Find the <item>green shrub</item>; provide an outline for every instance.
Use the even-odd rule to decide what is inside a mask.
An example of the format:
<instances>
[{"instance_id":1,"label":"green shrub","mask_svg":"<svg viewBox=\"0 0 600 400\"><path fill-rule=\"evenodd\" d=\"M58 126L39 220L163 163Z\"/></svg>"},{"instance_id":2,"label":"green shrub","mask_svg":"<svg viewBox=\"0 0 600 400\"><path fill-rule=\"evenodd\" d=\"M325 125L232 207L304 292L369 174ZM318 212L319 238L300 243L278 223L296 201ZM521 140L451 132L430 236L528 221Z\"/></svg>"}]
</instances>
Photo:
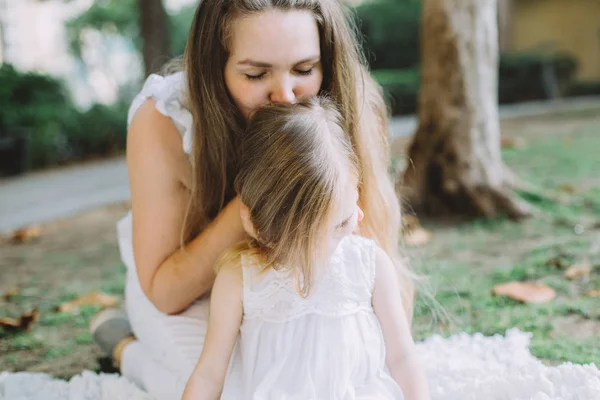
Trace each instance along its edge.
<instances>
[{"instance_id":1,"label":"green shrub","mask_svg":"<svg viewBox=\"0 0 600 400\"><path fill-rule=\"evenodd\" d=\"M185 47L196 8L196 4L182 7L178 13L169 15L170 39L172 54L176 56L181 56L184 52Z\"/></svg>"},{"instance_id":2,"label":"green shrub","mask_svg":"<svg viewBox=\"0 0 600 400\"><path fill-rule=\"evenodd\" d=\"M4 136L19 135L28 135L28 166L37 167L64 162L69 155L64 136L63 123L68 114L72 111L73 107L60 80L45 75L34 73L23 73L16 70L10 65L4 63L0 68L0 130Z\"/></svg>"},{"instance_id":3,"label":"green shrub","mask_svg":"<svg viewBox=\"0 0 600 400\"><path fill-rule=\"evenodd\" d=\"M500 104L511 103L550 98L553 94L560 95L566 88L576 72L577 64L575 58L567 54L556 54L552 55L531 53L522 53L520 54L504 54L500 56L499 71L499 90L498 95Z\"/></svg>"},{"instance_id":4,"label":"green shrub","mask_svg":"<svg viewBox=\"0 0 600 400\"><path fill-rule=\"evenodd\" d=\"M574 81L569 84L565 92L565 96L569 97L586 96L596 96L600 95L600 81Z\"/></svg>"},{"instance_id":5,"label":"green shrub","mask_svg":"<svg viewBox=\"0 0 600 400\"><path fill-rule=\"evenodd\" d=\"M112 106L96 105L86 112L79 112L72 103L61 81L49 76L35 73L26 73L18 71L8 64L3 64L0 68L0 137L23 135L27 136L26 167L35 168L65 163L78 159L109 154L125 148L126 122L127 105L117 104Z\"/></svg>"},{"instance_id":6,"label":"green shrub","mask_svg":"<svg viewBox=\"0 0 600 400\"><path fill-rule=\"evenodd\" d=\"M370 66L371 70L388 69L411 68L419 63L420 46L419 41L421 0L375 0L366 2L354 8L363 42L363 47Z\"/></svg>"},{"instance_id":7,"label":"green shrub","mask_svg":"<svg viewBox=\"0 0 600 400\"><path fill-rule=\"evenodd\" d=\"M550 68L553 72L559 95L587 95L600 94L600 82L580 83L573 84L571 80L576 68L576 63L573 58L567 55L559 55L553 56L529 54L521 54L517 55L503 55L500 59L498 89L498 95L500 104L546 99L553 95L544 77L543 68ZM394 69L376 70L372 72L375 79L382 87L392 115L410 114L416 112L417 108L420 76L419 68L411 68L407 69Z\"/></svg>"},{"instance_id":8,"label":"green shrub","mask_svg":"<svg viewBox=\"0 0 600 400\"><path fill-rule=\"evenodd\" d=\"M110 106L96 104L86 112L74 114L71 119L66 132L71 158L75 159L112 154L125 148L126 136L127 110L127 105L123 104L117 104Z\"/></svg>"},{"instance_id":9,"label":"green shrub","mask_svg":"<svg viewBox=\"0 0 600 400\"><path fill-rule=\"evenodd\" d=\"M418 69L414 68L413 69L395 70L375 70L372 74L375 79L382 87L386 101L390 109L392 115L411 114L416 112L419 87L420 73Z\"/></svg>"}]
</instances>

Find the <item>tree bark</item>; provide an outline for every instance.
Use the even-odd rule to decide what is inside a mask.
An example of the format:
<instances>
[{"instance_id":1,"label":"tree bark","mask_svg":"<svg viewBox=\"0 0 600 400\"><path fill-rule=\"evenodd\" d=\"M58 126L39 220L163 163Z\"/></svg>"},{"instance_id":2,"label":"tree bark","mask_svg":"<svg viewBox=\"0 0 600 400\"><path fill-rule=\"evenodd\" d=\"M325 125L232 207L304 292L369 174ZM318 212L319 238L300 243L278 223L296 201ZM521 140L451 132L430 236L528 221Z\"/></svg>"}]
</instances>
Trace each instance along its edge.
<instances>
[{"instance_id":1,"label":"tree bark","mask_svg":"<svg viewBox=\"0 0 600 400\"><path fill-rule=\"evenodd\" d=\"M498 0L498 14L499 46L500 52L506 52L511 50L511 41L512 31L511 33L512 26L513 0Z\"/></svg>"},{"instance_id":2,"label":"tree bark","mask_svg":"<svg viewBox=\"0 0 600 400\"><path fill-rule=\"evenodd\" d=\"M505 180L501 158L497 92L498 33L496 0L423 0L421 30L422 72L418 119L419 127L409 149L409 164L404 174L401 194L415 212L434 216L459 215L491 217L505 212L514 219L530 215L530 207L514 194Z\"/></svg>"},{"instance_id":3,"label":"tree bark","mask_svg":"<svg viewBox=\"0 0 600 400\"><path fill-rule=\"evenodd\" d=\"M143 56L146 76L152 73L158 72L166 62L170 60L171 56L169 28L169 22L167 14L161 0L137 0L140 14L140 31L143 42Z\"/></svg>"}]
</instances>

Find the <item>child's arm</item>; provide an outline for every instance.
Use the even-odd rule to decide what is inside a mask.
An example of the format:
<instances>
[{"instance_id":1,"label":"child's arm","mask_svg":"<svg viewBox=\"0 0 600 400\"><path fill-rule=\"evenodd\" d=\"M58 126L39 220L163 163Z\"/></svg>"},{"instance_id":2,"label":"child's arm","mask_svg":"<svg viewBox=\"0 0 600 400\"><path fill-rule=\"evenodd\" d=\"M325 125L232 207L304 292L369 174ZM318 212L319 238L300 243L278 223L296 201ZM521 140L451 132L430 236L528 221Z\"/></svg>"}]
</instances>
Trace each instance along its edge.
<instances>
[{"instance_id":1,"label":"child's arm","mask_svg":"<svg viewBox=\"0 0 600 400\"><path fill-rule=\"evenodd\" d=\"M373 296L373 307L382 329L386 350L386 362L392 376L401 388L406 400L426 400L430 399L428 384L425 373L421 366L416 353L416 348L411 334L410 327L403 308L401 292L393 263L383 250L377 247L376 256L376 275Z\"/></svg>"},{"instance_id":2,"label":"child's arm","mask_svg":"<svg viewBox=\"0 0 600 400\"><path fill-rule=\"evenodd\" d=\"M236 342L241 324L243 311L242 300L242 272L241 267L224 266L219 270L212 290L208 328L201 356L188 382L182 400L214 400L220 397L232 352Z\"/></svg>"}]
</instances>

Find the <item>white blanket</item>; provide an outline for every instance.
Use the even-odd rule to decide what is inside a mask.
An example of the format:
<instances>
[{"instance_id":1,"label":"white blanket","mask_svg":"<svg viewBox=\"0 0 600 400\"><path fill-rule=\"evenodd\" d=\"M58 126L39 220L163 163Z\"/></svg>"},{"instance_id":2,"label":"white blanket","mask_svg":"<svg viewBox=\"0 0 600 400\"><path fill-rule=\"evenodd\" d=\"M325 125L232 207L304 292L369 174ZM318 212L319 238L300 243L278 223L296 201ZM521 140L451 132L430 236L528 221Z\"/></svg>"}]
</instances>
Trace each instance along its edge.
<instances>
[{"instance_id":1,"label":"white blanket","mask_svg":"<svg viewBox=\"0 0 600 400\"><path fill-rule=\"evenodd\" d=\"M545 366L527 351L531 335L514 329L507 331L506 336L485 337L479 334L473 335L461 334L445 339L435 336L417 345L429 378L433 400L600 400L600 370L595 365L576 365L567 363L554 367ZM67 382L45 374L0 372L0 400L150 400L153 398L140 390L124 378L117 375L99 374L86 371Z\"/></svg>"}]
</instances>

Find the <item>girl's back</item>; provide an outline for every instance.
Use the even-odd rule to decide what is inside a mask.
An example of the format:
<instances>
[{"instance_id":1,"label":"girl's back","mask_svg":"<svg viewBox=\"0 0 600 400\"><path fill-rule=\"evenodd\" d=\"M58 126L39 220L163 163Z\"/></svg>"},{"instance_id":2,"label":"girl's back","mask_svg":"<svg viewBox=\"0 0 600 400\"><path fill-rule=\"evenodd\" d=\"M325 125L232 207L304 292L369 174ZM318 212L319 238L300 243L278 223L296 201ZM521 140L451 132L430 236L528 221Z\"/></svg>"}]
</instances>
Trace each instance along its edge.
<instances>
[{"instance_id":1,"label":"girl's back","mask_svg":"<svg viewBox=\"0 0 600 400\"><path fill-rule=\"evenodd\" d=\"M385 349L381 329L372 307L372 295L375 279L375 242L352 234L343 239L336 249L329 263L316 271L310 295L306 299L299 295L294 278L288 270L265 269L258 258L248 254L242 255L243 293L243 306L244 312L240 338L237 344L221 399L403 399L401 390L385 369Z\"/></svg>"}]
</instances>

